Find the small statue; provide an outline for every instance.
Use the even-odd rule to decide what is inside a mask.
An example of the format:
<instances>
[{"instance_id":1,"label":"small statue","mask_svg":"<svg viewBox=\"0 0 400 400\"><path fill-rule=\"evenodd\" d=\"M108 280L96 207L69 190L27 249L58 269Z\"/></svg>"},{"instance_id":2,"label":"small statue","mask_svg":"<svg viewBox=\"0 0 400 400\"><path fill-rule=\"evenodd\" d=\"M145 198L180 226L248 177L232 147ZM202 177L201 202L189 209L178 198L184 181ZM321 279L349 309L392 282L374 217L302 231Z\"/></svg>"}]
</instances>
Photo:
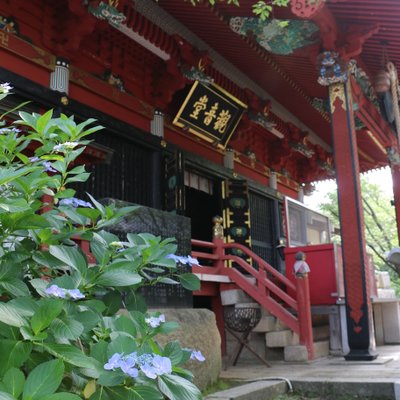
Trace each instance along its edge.
<instances>
[{"instance_id":1,"label":"small statue","mask_svg":"<svg viewBox=\"0 0 400 400\"><path fill-rule=\"evenodd\" d=\"M213 228L213 238L217 238L222 239L224 238L224 229L222 223L223 225L223 218L220 216L215 216L212 221L214 225Z\"/></svg>"},{"instance_id":2,"label":"small statue","mask_svg":"<svg viewBox=\"0 0 400 400\"><path fill-rule=\"evenodd\" d=\"M295 256L294 270L295 276L301 278L306 276L310 272L310 268L306 261L306 256L304 252L297 252Z\"/></svg>"}]
</instances>

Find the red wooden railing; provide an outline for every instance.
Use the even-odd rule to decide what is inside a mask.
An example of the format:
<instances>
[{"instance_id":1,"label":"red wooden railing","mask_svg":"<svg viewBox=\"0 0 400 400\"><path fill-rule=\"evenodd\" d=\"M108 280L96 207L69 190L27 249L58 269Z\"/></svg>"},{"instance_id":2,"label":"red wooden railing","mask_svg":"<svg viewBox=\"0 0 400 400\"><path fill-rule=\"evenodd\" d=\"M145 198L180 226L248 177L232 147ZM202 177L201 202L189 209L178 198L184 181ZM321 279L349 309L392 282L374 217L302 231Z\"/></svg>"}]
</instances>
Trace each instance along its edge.
<instances>
[{"instance_id":1,"label":"red wooden railing","mask_svg":"<svg viewBox=\"0 0 400 400\"><path fill-rule=\"evenodd\" d=\"M192 250L192 256L200 260L206 260L214 264L212 268L195 267L192 272L205 272L220 275L228 276L235 284L264 308L285 324L294 332L298 334L300 343L306 346L309 360L314 359L314 353L308 276L297 277L295 285L289 280L256 254L241 244L231 243L226 243L220 238L214 238L213 242L209 242L192 239L192 246L201 250ZM239 250L258 265L258 270L238 256L227 254L226 249L234 249ZM238 265L248 274L255 279L255 284L237 268L230 268L228 261L232 261ZM296 294L295 299L284 290L288 289ZM204 250L211 249L212 254Z\"/></svg>"}]
</instances>

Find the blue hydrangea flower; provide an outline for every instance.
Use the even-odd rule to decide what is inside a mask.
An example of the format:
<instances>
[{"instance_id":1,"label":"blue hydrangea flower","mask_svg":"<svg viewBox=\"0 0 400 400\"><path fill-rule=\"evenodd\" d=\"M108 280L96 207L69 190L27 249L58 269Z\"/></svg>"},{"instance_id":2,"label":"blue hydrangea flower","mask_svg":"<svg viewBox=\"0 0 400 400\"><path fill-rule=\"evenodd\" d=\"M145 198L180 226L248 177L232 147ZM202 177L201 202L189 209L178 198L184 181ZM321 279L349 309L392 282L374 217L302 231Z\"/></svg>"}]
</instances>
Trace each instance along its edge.
<instances>
[{"instance_id":1,"label":"blue hydrangea flower","mask_svg":"<svg viewBox=\"0 0 400 400\"><path fill-rule=\"evenodd\" d=\"M108 361L104 366L104 369L109 370L113 370L117 368L119 368L120 364L121 360L122 362L122 358L121 354L117 353L115 353Z\"/></svg>"},{"instance_id":2,"label":"blue hydrangea flower","mask_svg":"<svg viewBox=\"0 0 400 400\"><path fill-rule=\"evenodd\" d=\"M104 366L104 370L115 370L119 368L130 377L135 378L139 376L139 370L147 377L151 379L155 379L159 376L172 373L172 361L167 357L163 357L159 355L151 354L143 354L139 356L135 352L125 356L118 353L115 353Z\"/></svg>"},{"instance_id":3,"label":"blue hydrangea flower","mask_svg":"<svg viewBox=\"0 0 400 400\"><path fill-rule=\"evenodd\" d=\"M0 92L3 93L8 93L14 88L9 84L11 83L4 83L0 84Z\"/></svg>"},{"instance_id":4,"label":"blue hydrangea flower","mask_svg":"<svg viewBox=\"0 0 400 400\"><path fill-rule=\"evenodd\" d=\"M47 172L51 172L56 173L57 171L57 170L53 168L51 162L49 161L45 161L41 164L44 166L44 171Z\"/></svg>"},{"instance_id":5,"label":"blue hydrangea flower","mask_svg":"<svg viewBox=\"0 0 400 400\"><path fill-rule=\"evenodd\" d=\"M139 372L137 368L135 368L136 362L136 360L132 357L127 357L119 362L119 366L122 371L129 376L135 378L138 376Z\"/></svg>"},{"instance_id":6,"label":"blue hydrangea flower","mask_svg":"<svg viewBox=\"0 0 400 400\"><path fill-rule=\"evenodd\" d=\"M92 204L90 203L77 198L71 197L73 198L68 198L62 199L60 200L59 205L64 206L71 206L75 208L80 207L93 208Z\"/></svg>"},{"instance_id":7,"label":"blue hydrangea flower","mask_svg":"<svg viewBox=\"0 0 400 400\"><path fill-rule=\"evenodd\" d=\"M159 315L161 316L155 317L151 317L145 318L145 322L153 328L160 326L160 324L165 322L165 315L163 314Z\"/></svg>"},{"instance_id":8,"label":"blue hydrangea flower","mask_svg":"<svg viewBox=\"0 0 400 400\"><path fill-rule=\"evenodd\" d=\"M65 152L67 150L71 150L75 148L79 143L75 142L66 142L54 146L53 149L53 151L57 153L61 152Z\"/></svg>"},{"instance_id":9,"label":"blue hydrangea flower","mask_svg":"<svg viewBox=\"0 0 400 400\"><path fill-rule=\"evenodd\" d=\"M194 258L189 255L188 257L187 255L188 264L191 265L199 265L199 261L195 258Z\"/></svg>"},{"instance_id":10,"label":"blue hydrangea flower","mask_svg":"<svg viewBox=\"0 0 400 400\"><path fill-rule=\"evenodd\" d=\"M58 285L53 284L45 290L45 293L58 298L66 298L66 290L57 286Z\"/></svg>"},{"instance_id":11,"label":"blue hydrangea flower","mask_svg":"<svg viewBox=\"0 0 400 400\"><path fill-rule=\"evenodd\" d=\"M39 157L35 156L33 157L31 157L29 158L30 162L34 163L35 162L39 161L41 159Z\"/></svg>"},{"instance_id":12,"label":"blue hydrangea flower","mask_svg":"<svg viewBox=\"0 0 400 400\"><path fill-rule=\"evenodd\" d=\"M68 289L60 288L57 284L53 284L45 290L45 293L54 297L61 298L66 299L64 298L69 298L75 300L77 300L85 298L85 295L81 293L79 289Z\"/></svg>"},{"instance_id":13,"label":"blue hydrangea flower","mask_svg":"<svg viewBox=\"0 0 400 400\"><path fill-rule=\"evenodd\" d=\"M67 292L70 298L78 300L78 299L82 299L85 298L85 295L81 293L79 289L70 289L72 290L67 290Z\"/></svg>"},{"instance_id":14,"label":"blue hydrangea flower","mask_svg":"<svg viewBox=\"0 0 400 400\"><path fill-rule=\"evenodd\" d=\"M172 259L177 263L179 263L185 265L199 265L199 264L198 260L190 256L180 256L173 254L169 254L167 257L167 258Z\"/></svg>"},{"instance_id":15,"label":"blue hydrangea flower","mask_svg":"<svg viewBox=\"0 0 400 400\"><path fill-rule=\"evenodd\" d=\"M200 362L206 361L205 360L205 358L201 352L201 351L192 350L190 358L192 360L196 360Z\"/></svg>"},{"instance_id":16,"label":"blue hydrangea flower","mask_svg":"<svg viewBox=\"0 0 400 400\"><path fill-rule=\"evenodd\" d=\"M159 355L155 355L153 359L152 363L157 375L170 374L172 371L172 364L170 358L167 357L163 357Z\"/></svg>"},{"instance_id":17,"label":"blue hydrangea flower","mask_svg":"<svg viewBox=\"0 0 400 400\"><path fill-rule=\"evenodd\" d=\"M3 127L5 128L0 128L0 134L19 133L21 132L21 130L15 127Z\"/></svg>"},{"instance_id":18,"label":"blue hydrangea flower","mask_svg":"<svg viewBox=\"0 0 400 400\"><path fill-rule=\"evenodd\" d=\"M150 379L154 379L158 376L165 374L170 374L172 371L172 365L171 361L168 357L164 357L157 355L155 355L152 360L151 364L144 364L140 366L141 371Z\"/></svg>"}]
</instances>

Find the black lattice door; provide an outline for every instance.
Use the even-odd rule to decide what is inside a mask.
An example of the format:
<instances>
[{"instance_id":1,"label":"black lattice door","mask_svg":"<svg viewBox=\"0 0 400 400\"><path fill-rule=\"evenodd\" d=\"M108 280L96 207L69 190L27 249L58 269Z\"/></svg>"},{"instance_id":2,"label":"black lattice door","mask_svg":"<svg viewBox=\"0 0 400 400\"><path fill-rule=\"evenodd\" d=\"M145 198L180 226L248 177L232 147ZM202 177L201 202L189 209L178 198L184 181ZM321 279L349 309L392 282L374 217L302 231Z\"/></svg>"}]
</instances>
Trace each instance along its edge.
<instances>
[{"instance_id":1,"label":"black lattice door","mask_svg":"<svg viewBox=\"0 0 400 400\"><path fill-rule=\"evenodd\" d=\"M252 250L267 262L273 266L276 266L276 253L275 244L277 240L275 232L276 232L274 213L274 205L273 200L254 193L250 193L249 199L251 214L250 212L252 232Z\"/></svg>"}]
</instances>

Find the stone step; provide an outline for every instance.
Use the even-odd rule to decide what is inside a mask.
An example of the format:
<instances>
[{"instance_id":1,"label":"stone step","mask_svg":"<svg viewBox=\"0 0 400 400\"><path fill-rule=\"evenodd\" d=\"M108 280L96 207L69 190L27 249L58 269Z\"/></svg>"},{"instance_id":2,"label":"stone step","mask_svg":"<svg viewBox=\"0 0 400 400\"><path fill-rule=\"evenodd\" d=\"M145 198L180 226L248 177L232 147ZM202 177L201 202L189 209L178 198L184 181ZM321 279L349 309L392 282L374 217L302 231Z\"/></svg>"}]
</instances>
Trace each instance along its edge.
<instances>
[{"instance_id":1,"label":"stone step","mask_svg":"<svg viewBox=\"0 0 400 400\"><path fill-rule=\"evenodd\" d=\"M266 381L258 381L239 386L212 394L205 397L205 400L270 400L275 399L278 395L286 393L288 389L286 381L271 380Z\"/></svg>"},{"instance_id":2,"label":"stone step","mask_svg":"<svg viewBox=\"0 0 400 400\"><path fill-rule=\"evenodd\" d=\"M299 342L299 336L290 330L283 330L281 331L275 331L266 333L265 337L266 341L266 346L269 347L280 347L293 346L298 344Z\"/></svg>"},{"instance_id":3,"label":"stone step","mask_svg":"<svg viewBox=\"0 0 400 400\"><path fill-rule=\"evenodd\" d=\"M308 355L307 351L306 346L302 345L295 345L293 346L286 346L284 349L284 360L288 362L304 362L308 361ZM314 342L314 350L315 358L325 357L329 355L329 340L324 341Z\"/></svg>"}]
</instances>

